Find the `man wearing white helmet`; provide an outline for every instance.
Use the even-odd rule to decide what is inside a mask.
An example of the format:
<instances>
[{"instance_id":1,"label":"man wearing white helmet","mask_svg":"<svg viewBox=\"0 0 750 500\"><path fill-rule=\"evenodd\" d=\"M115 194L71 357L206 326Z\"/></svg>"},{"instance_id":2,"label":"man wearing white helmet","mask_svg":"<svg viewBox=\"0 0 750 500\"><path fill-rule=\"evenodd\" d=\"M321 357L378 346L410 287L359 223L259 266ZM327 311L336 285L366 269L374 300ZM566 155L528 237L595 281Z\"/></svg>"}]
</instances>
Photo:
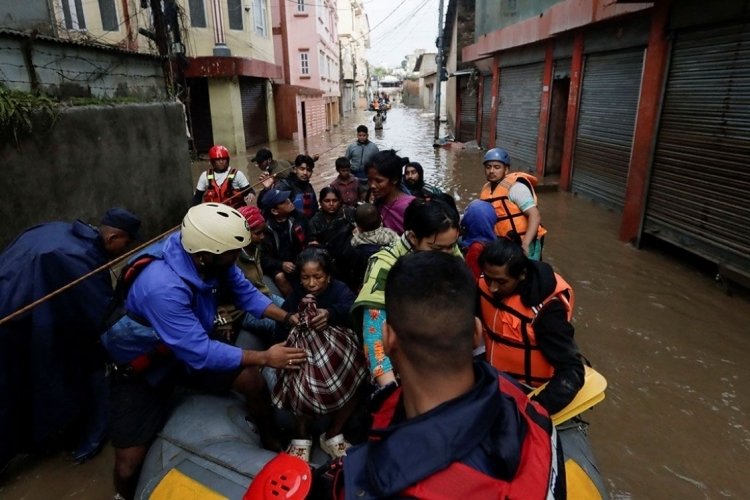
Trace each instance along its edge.
<instances>
[{"instance_id":1,"label":"man wearing white helmet","mask_svg":"<svg viewBox=\"0 0 750 500\"><path fill-rule=\"evenodd\" d=\"M501 148L494 148L487 151L483 160L487 182L483 187L480 193L480 199L491 203L495 210L497 217L497 221L495 225L495 233L498 237L515 239L522 247L526 255L533 260L541 260L543 237L546 233L546 229L541 225L541 217L534 188L538 181L533 175L523 172L510 172L510 157L507 151Z\"/></svg>"},{"instance_id":2,"label":"man wearing white helmet","mask_svg":"<svg viewBox=\"0 0 750 500\"><path fill-rule=\"evenodd\" d=\"M187 372L190 382L211 389L230 388L245 395L249 414L257 425L266 446L276 447L268 433L271 415L270 396L258 368L265 366L281 369L298 369L307 357L303 350L278 344L265 351L246 350L211 338L217 311L218 289L230 292L237 308L253 314L292 324L298 321L297 315L290 315L275 305L249 282L235 264L241 249L251 241L251 233L244 217L235 209L219 203L204 203L191 208L183 219L181 231L168 237L160 250L151 253L155 258L142 268L130 286L125 303L126 314L102 336L102 342L114 363L111 387L110 434L115 451L115 488L123 498L132 498L146 451L167 416L169 396L182 372Z\"/></svg>"}]
</instances>

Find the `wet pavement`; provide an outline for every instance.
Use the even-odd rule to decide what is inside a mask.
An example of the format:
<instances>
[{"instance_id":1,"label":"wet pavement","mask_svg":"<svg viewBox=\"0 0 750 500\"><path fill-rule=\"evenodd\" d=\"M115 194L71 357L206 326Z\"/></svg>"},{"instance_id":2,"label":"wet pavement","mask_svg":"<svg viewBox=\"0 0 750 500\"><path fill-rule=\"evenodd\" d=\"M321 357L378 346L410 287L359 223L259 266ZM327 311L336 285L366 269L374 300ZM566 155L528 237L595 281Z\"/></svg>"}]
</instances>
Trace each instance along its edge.
<instances>
[{"instance_id":1,"label":"wet pavement","mask_svg":"<svg viewBox=\"0 0 750 500\"><path fill-rule=\"evenodd\" d=\"M745 291L727 295L704 267L663 245L640 251L617 240L619 215L566 193L544 192L539 196L543 222L549 230L543 256L574 286L576 337L583 353L609 381L606 399L585 416L591 422L590 437L609 492L614 499L721 498L750 498L750 485L741 478L750 458L750 369L750 299ZM411 109L392 109L383 130L370 134L379 147L390 147L424 166L427 180L455 196L461 209L477 194L483 182L482 152L449 148L433 148L433 117ZM0 480L1 499L111 498L112 450L108 447L100 456L81 466L68 463L62 454L16 462ZM321 154L312 182L320 188L335 178L334 161L354 138L358 123L371 124L371 113L360 112L359 116L347 117L340 126L306 144L282 141L270 145L275 157L290 159L299 151ZM205 162L196 162L194 174L205 168ZM252 182L259 172L252 166L249 173ZM233 165L241 168L244 162L233 159ZM256 152L256 146L248 152L248 159Z\"/></svg>"}]
</instances>

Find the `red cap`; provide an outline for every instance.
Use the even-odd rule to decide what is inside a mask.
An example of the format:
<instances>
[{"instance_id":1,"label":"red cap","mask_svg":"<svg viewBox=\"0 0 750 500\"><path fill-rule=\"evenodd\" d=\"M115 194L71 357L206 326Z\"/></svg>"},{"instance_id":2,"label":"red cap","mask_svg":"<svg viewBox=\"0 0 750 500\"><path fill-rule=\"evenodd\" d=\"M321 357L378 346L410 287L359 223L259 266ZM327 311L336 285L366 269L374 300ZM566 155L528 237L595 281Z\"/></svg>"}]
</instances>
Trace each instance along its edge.
<instances>
[{"instance_id":1,"label":"red cap","mask_svg":"<svg viewBox=\"0 0 750 500\"><path fill-rule=\"evenodd\" d=\"M261 226L266 222L261 212L257 207L253 206L243 206L237 210L244 216L247 221L251 229L255 229Z\"/></svg>"}]
</instances>

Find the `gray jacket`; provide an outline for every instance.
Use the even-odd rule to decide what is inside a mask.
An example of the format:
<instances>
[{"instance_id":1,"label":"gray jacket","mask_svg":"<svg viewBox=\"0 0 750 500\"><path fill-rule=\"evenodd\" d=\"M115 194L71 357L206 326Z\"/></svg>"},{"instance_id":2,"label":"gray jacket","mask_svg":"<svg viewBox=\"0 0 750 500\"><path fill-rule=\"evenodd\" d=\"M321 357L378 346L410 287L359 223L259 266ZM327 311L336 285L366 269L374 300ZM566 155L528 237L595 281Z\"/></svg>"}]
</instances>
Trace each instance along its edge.
<instances>
[{"instance_id":1,"label":"gray jacket","mask_svg":"<svg viewBox=\"0 0 750 500\"><path fill-rule=\"evenodd\" d=\"M367 143L363 144L358 141L353 143L348 146L345 155L351 162L352 173L357 177L361 179L366 179L365 166L379 150L377 146L372 142L368 140Z\"/></svg>"}]
</instances>

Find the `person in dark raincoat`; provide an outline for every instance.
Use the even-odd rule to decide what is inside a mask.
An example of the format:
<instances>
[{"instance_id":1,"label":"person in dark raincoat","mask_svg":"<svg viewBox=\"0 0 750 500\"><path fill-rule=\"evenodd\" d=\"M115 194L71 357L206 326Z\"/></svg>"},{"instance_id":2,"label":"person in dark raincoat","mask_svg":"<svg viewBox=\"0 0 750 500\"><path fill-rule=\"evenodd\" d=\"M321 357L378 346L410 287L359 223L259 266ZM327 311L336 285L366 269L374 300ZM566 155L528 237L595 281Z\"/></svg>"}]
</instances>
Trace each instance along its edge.
<instances>
[{"instance_id":1,"label":"person in dark raincoat","mask_svg":"<svg viewBox=\"0 0 750 500\"><path fill-rule=\"evenodd\" d=\"M122 255L136 236L141 222L135 215L121 208L113 208L106 212L98 228L82 221L44 223L25 230L0 254L0 328L0 470L19 452L36 449L80 417L90 400L91 376L97 372L103 383L104 358L97 341L113 295L112 281L108 270L101 271L68 290L9 321L4 319L18 310L105 264L112 258ZM101 418L100 432L104 422Z\"/></svg>"}]
</instances>

